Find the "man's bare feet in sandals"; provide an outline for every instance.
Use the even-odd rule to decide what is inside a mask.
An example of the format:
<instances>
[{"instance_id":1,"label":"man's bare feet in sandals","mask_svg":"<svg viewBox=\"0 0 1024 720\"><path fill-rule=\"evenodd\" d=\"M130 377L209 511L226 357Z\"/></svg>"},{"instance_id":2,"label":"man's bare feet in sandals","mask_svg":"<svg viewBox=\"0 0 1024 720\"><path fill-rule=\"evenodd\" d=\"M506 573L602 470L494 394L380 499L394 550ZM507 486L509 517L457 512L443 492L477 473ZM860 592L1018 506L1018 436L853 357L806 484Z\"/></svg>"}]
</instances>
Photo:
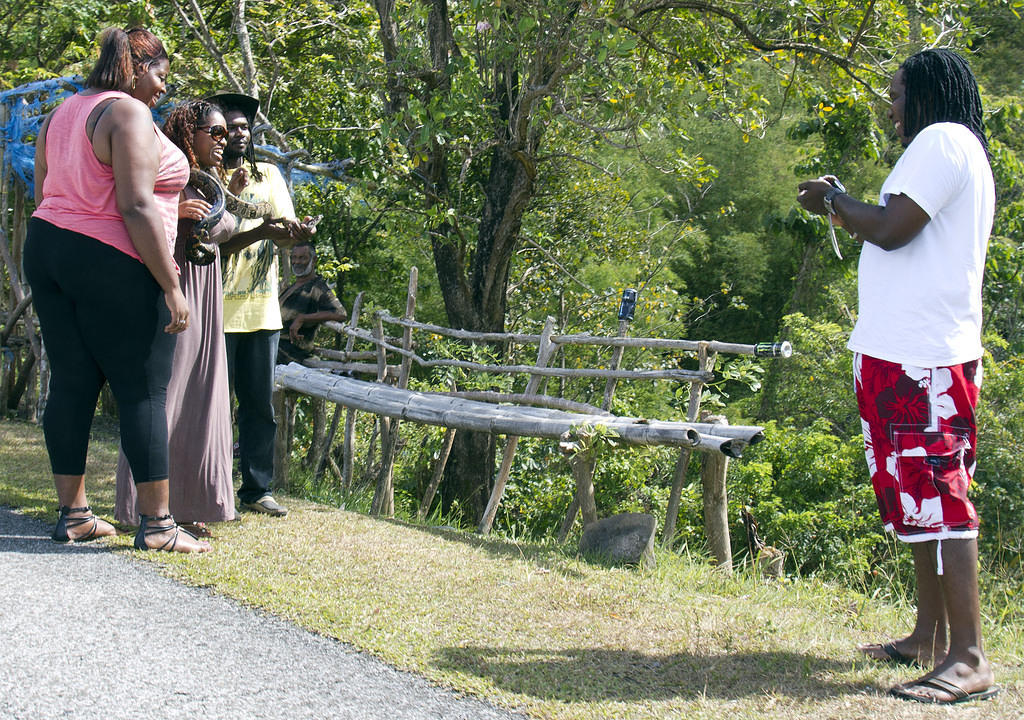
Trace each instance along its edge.
<instances>
[{"instance_id":1,"label":"man's bare feet in sandals","mask_svg":"<svg viewBox=\"0 0 1024 720\"><path fill-rule=\"evenodd\" d=\"M965 662L957 662L943 663L931 672L915 681L893 687L890 694L901 699L930 704L954 704L968 701L989 699L998 694L999 688L994 685L994 677L988 662L982 658L979 665L975 667Z\"/></svg>"},{"instance_id":2,"label":"man's bare feet in sandals","mask_svg":"<svg viewBox=\"0 0 1024 720\"><path fill-rule=\"evenodd\" d=\"M945 658L945 648L933 653L933 648L916 645L909 638L883 643L870 643L857 646L857 650L870 659L908 667L929 667Z\"/></svg>"},{"instance_id":3,"label":"man's bare feet in sandals","mask_svg":"<svg viewBox=\"0 0 1024 720\"><path fill-rule=\"evenodd\" d=\"M211 548L209 543L200 541L194 536L176 524L171 514L157 517L141 515L139 528L134 541L134 547L139 550L152 550L187 553L200 552L208 552Z\"/></svg>"}]
</instances>

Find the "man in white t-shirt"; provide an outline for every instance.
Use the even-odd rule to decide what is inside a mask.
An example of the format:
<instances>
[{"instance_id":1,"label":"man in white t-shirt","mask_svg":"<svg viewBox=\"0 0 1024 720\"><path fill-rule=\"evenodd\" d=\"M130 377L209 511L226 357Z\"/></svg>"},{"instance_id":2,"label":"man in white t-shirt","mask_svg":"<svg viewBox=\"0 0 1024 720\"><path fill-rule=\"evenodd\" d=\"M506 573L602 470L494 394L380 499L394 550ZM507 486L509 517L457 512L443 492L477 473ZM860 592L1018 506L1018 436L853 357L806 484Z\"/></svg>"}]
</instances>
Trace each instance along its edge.
<instances>
[{"instance_id":1,"label":"man in white t-shirt","mask_svg":"<svg viewBox=\"0 0 1024 720\"><path fill-rule=\"evenodd\" d=\"M847 347L854 351L854 377L870 474L885 528L912 546L918 588L917 619L913 631L905 638L860 646L859 651L874 659L904 665L934 665L932 672L913 682L892 688L891 693L903 699L944 704L991 697L998 692L982 646L978 584L977 514L966 493L975 467L976 432L975 411L981 380L981 291L986 252L994 214L994 189L977 85L965 60L949 50L927 50L907 58L891 80L889 116L905 150L883 185L877 205L853 200L832 175L799 184L798 202L809 212L828 215L863 243L859 266L859 314Z\"/></svg>"}]
</instances>

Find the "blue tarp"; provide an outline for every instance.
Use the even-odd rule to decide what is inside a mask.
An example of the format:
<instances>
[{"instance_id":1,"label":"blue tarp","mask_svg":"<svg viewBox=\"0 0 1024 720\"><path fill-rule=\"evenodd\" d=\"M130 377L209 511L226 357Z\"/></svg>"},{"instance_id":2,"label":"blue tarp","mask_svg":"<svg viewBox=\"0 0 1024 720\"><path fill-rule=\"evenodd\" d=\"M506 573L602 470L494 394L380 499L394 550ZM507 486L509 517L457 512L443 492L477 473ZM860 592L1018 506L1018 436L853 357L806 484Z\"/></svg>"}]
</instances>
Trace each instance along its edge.
<instances>
[{"instance_id":1,"label":"blue tarp","mask_svg":"<svg viewBox=\"0 0 1024 720\"><path fill-rule=\"evenodd\" d=\"M45 115L66 98L84 88L84 79L80 76L70 76L31 83L0 93L0 105L5 106L7 111L7 120L0 133L0 159L24 185L31 196L34 185L34 145L38 129ZM319 164L329 176L317 175L291 167L291 181L293 186L311 182L324 182L329 179L341 179L352 160L342 160ZM268 145L256 146L272 158L285 174L289 168L288 157L278 148ZM157 106L153 109L154 121L161 124L175 104L169 100L173 92L173 87Z\"/></svg>"}]
</instances>

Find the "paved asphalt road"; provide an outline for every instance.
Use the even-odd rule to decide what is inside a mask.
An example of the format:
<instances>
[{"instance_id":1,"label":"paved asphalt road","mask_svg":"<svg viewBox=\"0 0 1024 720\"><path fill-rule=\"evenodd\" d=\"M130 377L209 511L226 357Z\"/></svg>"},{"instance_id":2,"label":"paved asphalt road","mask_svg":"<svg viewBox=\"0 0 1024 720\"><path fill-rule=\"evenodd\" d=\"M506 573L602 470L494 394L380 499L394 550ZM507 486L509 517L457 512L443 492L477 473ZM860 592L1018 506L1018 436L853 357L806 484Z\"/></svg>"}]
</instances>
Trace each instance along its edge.
<instances>
[{"instance_id":1,"label":"paved asphalt road","mask_svg":"<svg viewBox=\"0 0 1024 720\"><path fill-rule=\"evenodd\" d=\"M99 546L58 545L48 539L53 527L0 506L0 719L43 720L62 718L239 720L284 718L414 720L428 719L509 720L520 717L437 687L420 678L393 669L338 642L320 637L200 589L187 587L161 576L150 566Z\"/></svg>"}]
</instances>

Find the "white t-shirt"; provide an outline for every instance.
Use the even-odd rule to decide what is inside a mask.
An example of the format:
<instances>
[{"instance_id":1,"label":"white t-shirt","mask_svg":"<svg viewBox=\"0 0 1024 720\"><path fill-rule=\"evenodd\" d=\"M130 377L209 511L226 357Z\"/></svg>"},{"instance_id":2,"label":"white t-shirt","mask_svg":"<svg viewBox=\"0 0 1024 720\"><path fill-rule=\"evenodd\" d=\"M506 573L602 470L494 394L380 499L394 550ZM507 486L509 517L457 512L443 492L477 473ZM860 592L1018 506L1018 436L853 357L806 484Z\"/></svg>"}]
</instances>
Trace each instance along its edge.
<instances>
[{"instance_id":1,"label":"white t-shirt","mask_svg":"<svg viewBox=\"0 0 1024 720\"><path fill-rule=\"evenodd\" d=\"M987 246L993 221L995 197L993 177L986 153L977 137L964 125L946 122L928 125L912 140L881 188L879 202L883 207L891 196L902 194L913 200L931 218L922 231L903 247L888 252L868 242L863 244L859 265L859 317L848 344L849 349L887 361L924 367L949 366L981 358L982 282Z\"/></svg>"}]
</instances>

